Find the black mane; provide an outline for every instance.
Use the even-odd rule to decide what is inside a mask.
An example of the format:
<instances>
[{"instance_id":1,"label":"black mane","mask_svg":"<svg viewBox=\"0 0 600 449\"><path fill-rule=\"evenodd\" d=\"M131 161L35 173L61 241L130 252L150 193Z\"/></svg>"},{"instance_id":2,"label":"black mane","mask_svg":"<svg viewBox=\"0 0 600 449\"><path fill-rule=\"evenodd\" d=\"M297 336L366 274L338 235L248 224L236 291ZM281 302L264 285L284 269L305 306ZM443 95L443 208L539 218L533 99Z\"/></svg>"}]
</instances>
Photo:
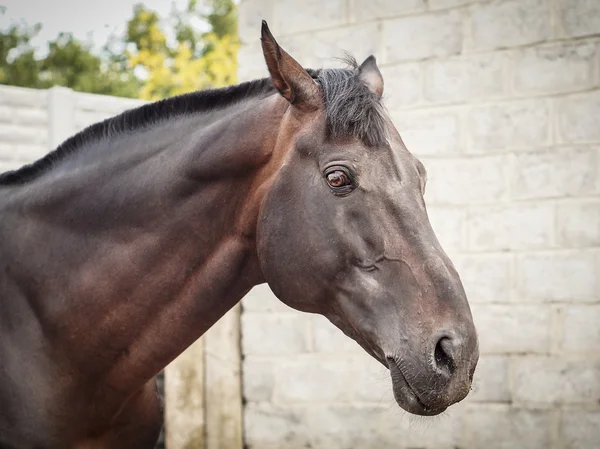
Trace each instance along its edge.
<instances>
[{"instance_id":1,"label":"black mane","mask_svg":"<svg viewBox=\"0 0 600 449\"><path fill-rule=\"evenodd\" d=\"M269 77L223 88L200 91L169 98L126 111L116 116L90 126L69 138L55 149L37 161L13 171L0 174L0 186L23 184L29 182L48 170L56 163L89 142L140 128L176 116L213 110L225 107L248 98L264 96L276 91ZM329 135L334 138L344 136L356 136L369 146L378 146L386 143L386 135L383 108L380 102L359 79L356 61L351 58L347 58L350 68L342 69L307 70L323 89Z\"/></svg>"},{"instance_id":2,"label":"black mane","mask_svg":"<svg viewBox=\"0 0 600 449\"><path fill-rule=\"evenodd\" d=\"M69 138L52 151L37 161L13 171L8 171L0 175L0 185L6 185L23 184L35 178L48 170L51 166L87 143L108 136L129 131L176 116L212 110L224 107L249 97L255 97L273 92L275 89L269 79L260 79L229 87L201 91L185 94L151 103L126 111L116 116L91 125Z\"/></svg>"}]
</instances>

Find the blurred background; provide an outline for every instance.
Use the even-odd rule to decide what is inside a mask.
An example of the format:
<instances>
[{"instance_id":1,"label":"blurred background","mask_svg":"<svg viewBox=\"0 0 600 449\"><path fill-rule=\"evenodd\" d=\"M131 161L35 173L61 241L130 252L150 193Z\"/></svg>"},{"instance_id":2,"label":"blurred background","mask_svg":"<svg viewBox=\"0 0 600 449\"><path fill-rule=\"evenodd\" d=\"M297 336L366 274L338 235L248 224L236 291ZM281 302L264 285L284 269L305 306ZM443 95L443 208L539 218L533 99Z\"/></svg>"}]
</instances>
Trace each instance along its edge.
<instances>
[{"instance_id":1,"label":"blurred background","mask_svg":"<svg viewBox=\"0 0 600 449\"><path fill-rule=\"evenodd\" d=\"M85 126L148 101L200 89L218 87L267 75L259 43L260 21L265 18L282 46L304 66L315 68L338 66L345 50L361 60L374 53L385 78L385 103L409 150L421 159L429 173L426 201L433 227L464 281L480 336L481 357L470 397L437 418L416 418L400 410L394 401L388 373L324 318L294 311L279 303L266 286L259 286L164 372L165 422L164 443L170 449L360 449L521 449L600 449L600 159L600 0L168 0L86 2L82 0L0 0L3 10L0 25L0 172L33 161Z\"/></svg>"}]
</instances>

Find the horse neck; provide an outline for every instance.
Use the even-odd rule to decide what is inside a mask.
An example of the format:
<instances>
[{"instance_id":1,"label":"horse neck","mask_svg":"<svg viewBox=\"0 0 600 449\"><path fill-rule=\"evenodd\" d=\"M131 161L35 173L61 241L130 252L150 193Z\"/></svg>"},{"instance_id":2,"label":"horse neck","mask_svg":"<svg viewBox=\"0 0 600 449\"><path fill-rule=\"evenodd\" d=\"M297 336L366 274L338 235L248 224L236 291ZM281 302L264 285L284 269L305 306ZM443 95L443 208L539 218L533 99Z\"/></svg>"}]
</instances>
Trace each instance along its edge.
<instances>
[{"instance_id":1,"label":"horse neck","mask_svg":"<svg viewBox=\"0 0 600 449\"><path fill-rule=\"evenodd\" d=\"M21 193L14 191L7 211L18 210L13 216L11 239L4 252L19 261L19 269L12 270L11 279L25 296L41 325L78 367L83 366L90 375L109 382L117 390L140 385L159 371L208 329L253 286L263 281L258 263L254 238L260 202L260 188L278 167L272 152L283 110L282 103L273 96L232 107L208 117L203 115L175 118L148 129L98 142L70 157L36 182L21 187Z\"/></svg>"}]
</instances>

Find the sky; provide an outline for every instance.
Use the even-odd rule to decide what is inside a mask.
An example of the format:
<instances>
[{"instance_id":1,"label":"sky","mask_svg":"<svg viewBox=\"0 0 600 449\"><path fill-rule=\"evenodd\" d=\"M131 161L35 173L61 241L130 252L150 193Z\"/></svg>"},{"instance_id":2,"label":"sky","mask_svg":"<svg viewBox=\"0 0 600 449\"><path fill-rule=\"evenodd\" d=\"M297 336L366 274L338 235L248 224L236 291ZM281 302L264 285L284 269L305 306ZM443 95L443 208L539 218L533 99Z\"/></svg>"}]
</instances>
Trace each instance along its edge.
<instances>
[{"instance_id":1,"label":"sky","mask_svg":"<svg viewBox=\"0 0 600 449\"><path fill-rule=\"evenodd\" d=\"M142 3L149 8L157 11L163 17L167 16L171 10L173 2L182 9L187 4L187 0L0 0L0 5L6 7L6 13L0 21L0 27L4 28L14 21L24 20L31 25L40 22L43 26L38 38L34 42L34 46L43 45L48 41L55 38L60 31L71 32L79 39L90 42L97 48L103 45L112 32L122 33L127 20L131 18L133 13L133 6L137 3Z\"/></svg>"}]
</instances>

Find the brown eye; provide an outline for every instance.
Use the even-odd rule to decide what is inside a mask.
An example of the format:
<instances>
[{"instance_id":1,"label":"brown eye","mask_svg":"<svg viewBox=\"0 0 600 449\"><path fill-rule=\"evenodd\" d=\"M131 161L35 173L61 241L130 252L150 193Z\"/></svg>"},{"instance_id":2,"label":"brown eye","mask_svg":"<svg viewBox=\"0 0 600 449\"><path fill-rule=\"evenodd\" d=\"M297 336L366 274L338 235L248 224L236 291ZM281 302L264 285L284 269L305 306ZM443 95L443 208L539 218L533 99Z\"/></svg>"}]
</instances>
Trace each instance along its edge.
<instances>
[{"instance_id":1,"label":"brown eye","mask_svg":"<svg viewBox=\"0 0 600 449\"><path fill-rule=\"evenodd\" d=\"M334 188L341 188L345 186L351 185L351 182L347 174L340 170L336 170L327 174L327 180L330 186Z\"/></svg>"},{"instance_id":2,"label":"brown eye","mask_svg":"<svg viewBox=\"0 0 600 449\"><path fill-rule=\"evenodd\" d=\"M357 186L355 178L347 167L334 166L329 168L324 172L324 176L330 188L335 195L340 196L345 196L351 193Z\"/></svg>"}]
</instances>

